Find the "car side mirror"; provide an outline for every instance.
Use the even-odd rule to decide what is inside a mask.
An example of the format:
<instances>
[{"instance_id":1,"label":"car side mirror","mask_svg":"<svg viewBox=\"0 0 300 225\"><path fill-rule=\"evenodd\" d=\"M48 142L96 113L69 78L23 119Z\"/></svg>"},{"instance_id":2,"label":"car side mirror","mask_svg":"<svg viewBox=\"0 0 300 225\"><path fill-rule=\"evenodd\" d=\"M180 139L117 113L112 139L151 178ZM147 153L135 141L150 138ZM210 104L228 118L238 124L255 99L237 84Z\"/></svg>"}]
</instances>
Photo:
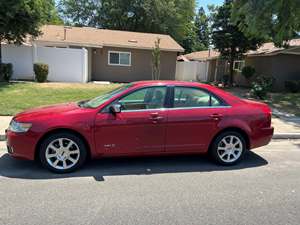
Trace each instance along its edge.
<instances>
[{"instance_id":1,"label":"car side mirror","mask_svg":"<svg viewBox=\"0 0 300 225\"><path fill-rule=\"evenodd\" d=\"M122 112L121 111L121 104L114 104L109 107L110 112L114 114Z\"/></svg>"}]
</instances>

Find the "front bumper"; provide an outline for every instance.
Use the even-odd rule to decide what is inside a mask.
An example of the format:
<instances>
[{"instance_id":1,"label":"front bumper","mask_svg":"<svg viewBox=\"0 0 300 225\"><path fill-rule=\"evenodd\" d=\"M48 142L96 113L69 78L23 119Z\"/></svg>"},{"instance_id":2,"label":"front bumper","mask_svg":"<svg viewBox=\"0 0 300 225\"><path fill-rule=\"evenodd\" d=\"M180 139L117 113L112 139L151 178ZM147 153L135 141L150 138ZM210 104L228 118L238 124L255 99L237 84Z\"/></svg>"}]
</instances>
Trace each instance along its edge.
<instances>
[{"instance_id":1,"label":"front bumper","mask_svg":"<svg viewBox=\"0 0 300 225\"><path fill-rule=\"evenodd\" d=\"M9 131L6 130L5 134L6 136L7 151L12 157L26 159L30 160L34 160L35 156L35 147L37 143L38 138L35 134L29 131L25 133L16 133Z\"/></svg>"}]
</instances>

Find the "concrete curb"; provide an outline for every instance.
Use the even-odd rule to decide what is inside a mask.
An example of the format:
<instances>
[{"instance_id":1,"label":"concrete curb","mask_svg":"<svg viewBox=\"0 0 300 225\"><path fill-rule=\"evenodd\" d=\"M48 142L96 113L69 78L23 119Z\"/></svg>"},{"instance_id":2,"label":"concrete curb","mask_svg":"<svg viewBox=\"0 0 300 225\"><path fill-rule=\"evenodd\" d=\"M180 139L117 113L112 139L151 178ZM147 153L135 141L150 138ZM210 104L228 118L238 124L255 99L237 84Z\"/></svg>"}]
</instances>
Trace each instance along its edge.
<instances>
[{"instance_id":1,"label":"concrete curb","mask_svg":"<svg viewBox=\"0 0 300 225\"><path fill-rule=\"evenodd\" d=\"M275 133L272 138L273 139L300 139L300 133Z\"/></svg>"},{"instance_id":2,"label":"concrete curb","mask_svg":"<svg viewBox=\"0 0 300 225\"><path fill-rule=\"evenodd\" d=\"M273 139L300 139L300 133L275 133L272 138ZM0 141L5 141L5 135L0 135Z\"/></svg>"},{"instance_id":3,"label":"concrete curb","mask_svg":"<svg viewBox=\"0 0 300 225\"><path fill-rule=\"evenodd\" d=\"M5 141L5 135L0 135L0 141Z\"/></svg>"}]
</instances>

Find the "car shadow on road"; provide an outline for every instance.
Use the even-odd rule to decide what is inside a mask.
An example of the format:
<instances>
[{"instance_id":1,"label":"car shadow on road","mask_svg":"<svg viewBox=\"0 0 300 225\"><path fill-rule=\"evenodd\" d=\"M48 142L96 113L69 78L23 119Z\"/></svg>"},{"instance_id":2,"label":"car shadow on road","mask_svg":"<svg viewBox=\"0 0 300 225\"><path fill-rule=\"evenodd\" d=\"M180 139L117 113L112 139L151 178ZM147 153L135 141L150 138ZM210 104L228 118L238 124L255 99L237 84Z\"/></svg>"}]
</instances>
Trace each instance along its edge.
<instances>
[{"instance_id":1,"label":"car shadow on road","mask_svg":"<svg viewBox=\"0 0 300 225\"><path fill-rule=\"evenodd\" d=\"M78 177L93 177L97 181L104 181L106 176L138 175L148 175L170 173L202 172L225 171L239 170L267 165L268 163L265 159L250 150L245 156L242 162L234 166L226 167L213 164L206 155L189 155L154 157L117 158L108 158L90 161L80 170L72 173L64 174L54 174L42 168L38 163L30 161L26 161L14 159L7 154L4 154L0 159L0 176L9 178L30 179L54 179Z\"/></svg>"}]
</instances>

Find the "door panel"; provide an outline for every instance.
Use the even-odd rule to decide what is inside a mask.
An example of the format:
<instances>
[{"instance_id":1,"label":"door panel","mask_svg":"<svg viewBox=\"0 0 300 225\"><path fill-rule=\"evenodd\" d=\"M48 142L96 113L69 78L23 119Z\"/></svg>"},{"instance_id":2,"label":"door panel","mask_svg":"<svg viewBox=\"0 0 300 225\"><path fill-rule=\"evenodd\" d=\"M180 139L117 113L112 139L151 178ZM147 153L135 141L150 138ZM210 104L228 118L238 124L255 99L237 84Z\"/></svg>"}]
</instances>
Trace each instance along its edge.
<instances>
[{"instance_id":1,"label":"door panel","mask_svg":"<svg viewBox=\"0 0 300 225\"><path fill-rule=\"evenodd\" d=\"M152 86L150 87L142 88L122 97L112 104L120 104L122 111L114 114L109 112L109 105L105 113L98 114L95 123L95 131L96 149L101 153L109 155L130 154L142 154L146 152L157 152L164 151L166 122L167 120L167 112L163 109L165 104L167 89L165 86Z\"/></svg>"},{"instance_id":2,"label":"door panel","mask_svg":"<svg viewBox=\"0 0 300 225\"><path fill-rule=\"evenodd\" d=\"M169 111L168 116L168 122L166 130L166 151L174 152L173 151L189 152L193 151L200 152L206 151L209 144L209 141L218 129L218 124L226 114L227 109L223 108L195 108L191 109L174 109Z\"/></svg>"},{"instance_id":3,"label":"door panel","mask_svg":"<svg viewBox=\"0 0 300 225\"><path fill-rule=\"evenodd\" d=\"M146 152L155 152L164 151L165 131L165 126L167 118L167 112L164 110L148 110L150 111L130 112L125 111L114 115L110 113L106 113L98 114L95 123L95 138L97 151L102 154L109 155L129 154L134 153L142 154Z\"/></svg>"},{"instance_id":4,"label":"door panel","mask_svg":"<svg viewBox=\"0 0 300 225\"><path fill-rule=\"evenodd\" d=\"M201 89L190 87L181 87L174 87L173 107L168 114L168 122L166 132L166 151L174 152L179 151L187 152L196 151L206 151L211 138L216 132L218 128L218 124L226 113L227 109L221 106L222 102L210 93Z\"/></svg>"}]
</instances>

